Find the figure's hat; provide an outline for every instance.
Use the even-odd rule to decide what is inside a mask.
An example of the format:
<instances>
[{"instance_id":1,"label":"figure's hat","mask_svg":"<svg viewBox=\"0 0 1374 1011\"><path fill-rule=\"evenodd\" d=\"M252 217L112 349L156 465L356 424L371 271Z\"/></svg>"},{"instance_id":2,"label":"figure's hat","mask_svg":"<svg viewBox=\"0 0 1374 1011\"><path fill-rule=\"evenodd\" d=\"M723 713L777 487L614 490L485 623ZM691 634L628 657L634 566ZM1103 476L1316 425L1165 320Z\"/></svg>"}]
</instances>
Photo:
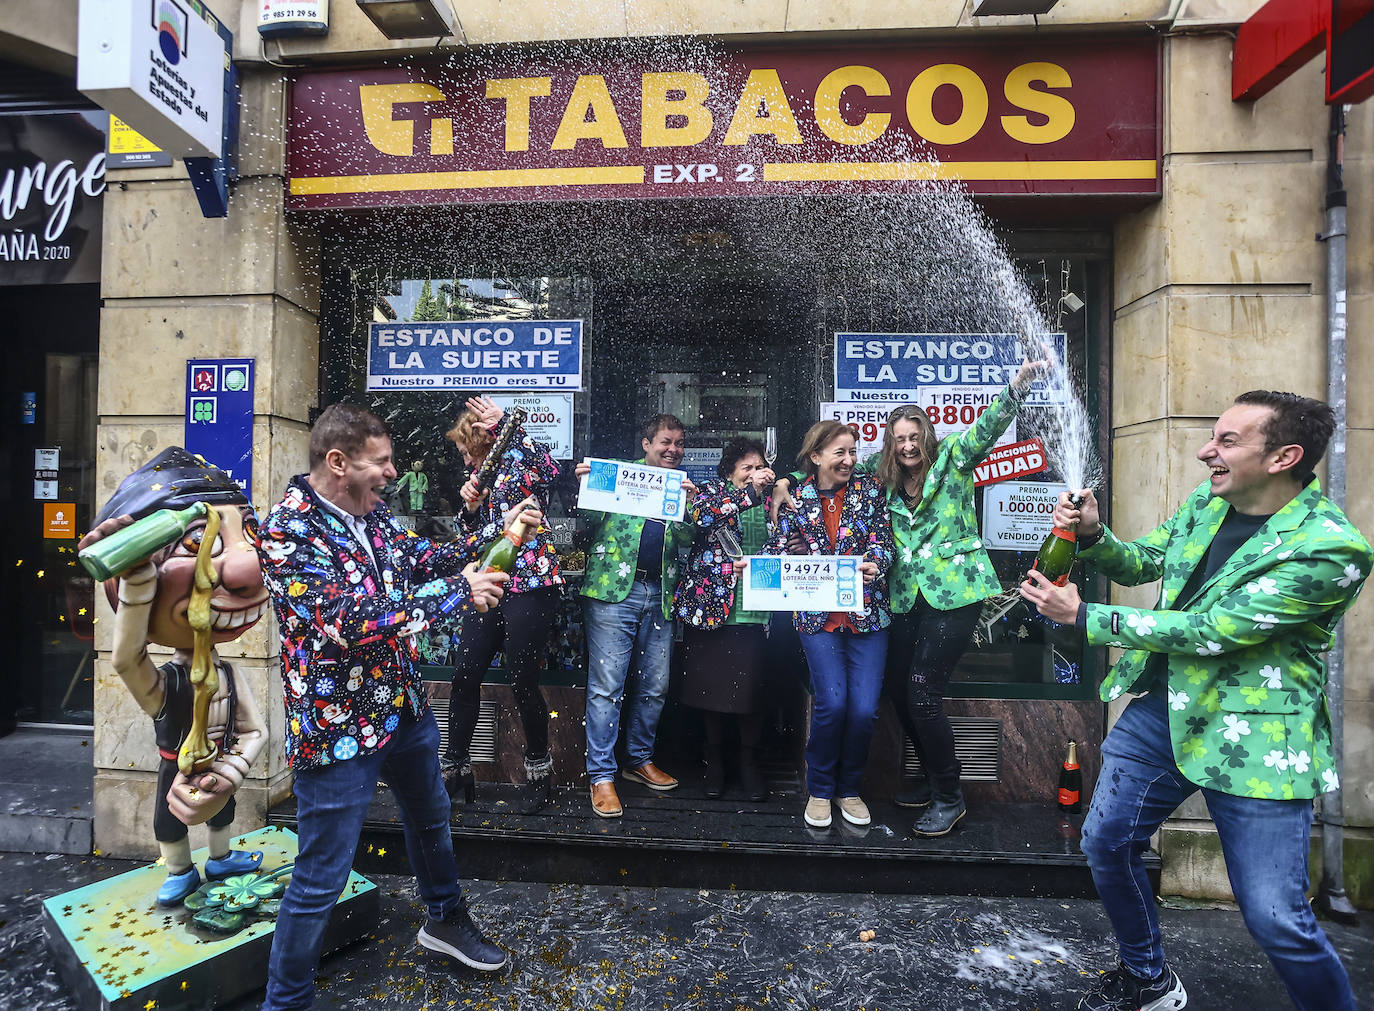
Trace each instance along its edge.
<instances>
[{"instance_id":1,"label":"figure's hat","mask_svg":"<svg viewBox=\"0 0 1374 1011\"><path fill-rule=\"evenodd\" d=\"M180 447L169 447L124 479L96 517L93 527L109 518L128 514L138 519L162 508L185 508L197 502L206 502L212 505L251 505L241 488L228 473L207 463L201 458Z\"/></svg>"}]
</instances>

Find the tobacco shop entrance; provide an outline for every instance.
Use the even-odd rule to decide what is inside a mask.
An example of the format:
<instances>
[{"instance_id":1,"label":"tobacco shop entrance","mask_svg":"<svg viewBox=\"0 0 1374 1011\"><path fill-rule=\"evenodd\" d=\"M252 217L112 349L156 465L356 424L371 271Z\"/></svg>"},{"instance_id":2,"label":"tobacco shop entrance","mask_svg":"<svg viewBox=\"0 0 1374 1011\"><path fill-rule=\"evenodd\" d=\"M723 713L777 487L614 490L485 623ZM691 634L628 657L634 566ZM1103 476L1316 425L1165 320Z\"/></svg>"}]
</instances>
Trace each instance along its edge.
<instances>
[{"instance_id":1,"label":"tobacco shop entrance","mask_svg":"<svg viewBox=\"0 0 1374 1011\"><path fill-rule=\"evenodd\" d=\"M581 320L584 380L576 392L539 391L566 474L549 512L570 585L547 654L543 688L551 710L557 803L534 817L515 816L498 791L521 780L522 733L498 660L483 691L479 803L454 815L458 838L500 837L505 858L518 841L526 867L560 880L610 880L608 864L664 882L702 880L701 860L740 887L765 887L776 873L824 873L827 858L846 858L846 887L912 887L921 878L973 889L1088 889L1073 819L1061 820L1053 800L1067 741L1080 741L1085 783L1094 780L1106 715L1093 690L1103 657L1083 652L1075 639L1020 617L993 628L959 665L949 702L971 812L963 830L935 845L906 838L912 814L887 802L915 760L890 712L882 712L863 788L876 816L870 831L809 836L802 824L802 753L810 709L805 667L788 616L775 616L768 641L767 803L706 799L700 787L702 725L671 697L661 721L655 760L684 781L681 790L656 795L625 785L626 817L612 824L591 817L584 766L585 645L576 582L587 534L576 518L572 464L586 456L638 457L637 427L652 413L674 413L688 424L688 473L709 476L727 438L777 428L780 466L791 464L803 433L837 397L836 334L1016 337L1010 294L1031 304L1062 344L1094 420L1097 450L1105 457L1113 216L1159 198L1158 50L1154 41L1094 39L1028 49L1019 44L756 48L684 61L678 47L593 45L562 53L514 48L403 66L302 72L292 86L287 210L318 228L323 252L320 402L367 401L391 424L398 462L427 474L426 509L411 512L415 526L444 537L466 473L445 434L466 398L430 389L367 389L370 328L409 321ZM989 488L978 501L979 523L1002 585L1011 587L1032 556L988 515ZM422 644L436 709L445 705L452 642L437 634ZM995 885L958 866L994 858L1017 872ZM685 869L671 855L685 849L698 855ZM1055 475L1022 482L1031 496ZM881 410L865 437L880 438Z\"/></svg>"},{"instance_id":2,"label":"tobacco shop entrance","mask_svg":"<svg viewBox=\"0 0 1374 1011\"><path fill-rule=\"evenodd\" d=\"M582 319L585 390L547 398L548 418L567 408L556 442L565 475L549 511L569 585L547 654L543 688L550 707L559 803L590 831L601 832L586 807L583 722L587 662L578 592L587 531L578 524L572 464L587 455L634 458L643 419L657 412L674 413L689 425L687 468L700 477L713 475L722 444L736 433L760 438L769 425L778 429L779 467L788 466L822 402L832 400L834 333L961 333L982 311L977 279L912 243L874 245L874 224L906 236L884 216L913 210L883 199L796 198L775 200L506 205L355 214L321 221L325 252L321 402L364 401L389 422L399 471L419 465L428 477L429 503L419 514L399 492L393 509L429 535L449 536L466 470L445 433L460 413L466 393L365 390L369 324L387 321L494 319ZM964 656L950 702L971 809L1009 811L1008 829L1019 833L1028 807L1049 818L1064 741L1075 739L1093 756L1103 731L1103 709L1090 688L1098 659L1028 621ZM702 830L692 811L725 803L728 816L709 831L742 844L752 832L800 834L802 758L809 708L805 663L787 615L778 615L770 627L765 748L771 800L741 813L739 800L706 801L700 793L702 726L697 712L676 702L680 663L660 727L657 761L685 782L678 794L623 798L658 814L657 832L638 825L657 839ZM1071 365L1080 375L1100 376L1109 248L1098 231L1017 231L1018 266L1066 338ZM523 739L499 655L485 686L475 751L480 790L477 808L458 817L477 833L501 811L503 785L520 782ZM890 712L883 712L870 759L865 795L887 798L916 761ZM421 646L430 695L444 727L452 636L435 632ZM992 552L1006 585L1030 563L1027 552ZM1064 306L1069 293L1085 302L1079 311ZM900 826L906 813L892 807L890 822ZM543 815L521 822L536 834ZM1047 844L1061 851L1070 845L1057 835Z\"/></svg>"}]
</instances>

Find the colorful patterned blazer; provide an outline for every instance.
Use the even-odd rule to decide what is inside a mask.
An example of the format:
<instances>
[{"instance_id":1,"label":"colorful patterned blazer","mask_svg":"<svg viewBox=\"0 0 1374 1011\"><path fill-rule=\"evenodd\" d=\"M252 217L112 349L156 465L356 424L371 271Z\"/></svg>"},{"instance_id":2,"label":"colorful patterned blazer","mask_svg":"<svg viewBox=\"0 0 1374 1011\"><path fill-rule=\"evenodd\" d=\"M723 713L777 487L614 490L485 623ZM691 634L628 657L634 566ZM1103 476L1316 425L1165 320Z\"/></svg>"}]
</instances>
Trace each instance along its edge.
<instances>
[{"instance_id":1,"label":"colorful patterned blazer","mask_svg":"<svg viewBox=\"0 0 1374 1011\"><path fill-rule=\"evenodd\" d=\"M454 544L436 544L405 529L382 503L363 520L377 565L339 517L322 504L304 475L297 475L260 526L257 548L278 621L281 639L287 758L296 772L380 750L387 742L404 714L417 719L426 707L424 688L414 665L417 655L414 637L434 624L449 624L472 607L469 584L459 572L500 529L495 523Z\"/></svg>"},{"instance_id":2,"label":"colorful patterned blazer","mask_svg":"<svg viewBox=\"0 0 1374 1011\"><path fill-rule=\"evenodd\" d=\"M887 597L887 574L892 558L893 542L885 491L875 478L856 471L849 481L842 506L837 540L833 550L823 517L824 504L816 490L814 479L808 478L794 494L799 508L781 507L773 534L765 547L766 554L787 554L787 543L793 533L798 533L808 545L810 554L856 554L878 565L878 576L864 587L865 614L851 616L855 631L864 632L886 628L891 620ZM829 612L794 612L794 625L798 632L820 632L829 618Z\"/></svg>"},{"instance_id":3,"label":"colorful patterned blazer","mask_svg":"<svg viewBox=\"0 0 1374 1011\"><path fill-rule=\"evenodd\" d=\"M490 495L475 514L463 508L460 513L465 531L503 523L505 515L528 496L534 495L541 509L547 511L559 470L548 445L532 438L521 426L519 440L514 443L498 464ZM511 594L564 584L559 569L559 557L554 546L552 532L542 523L534 537L525 542L516 560L506 592Z\"/></svg>"},{"instance_id":4,"label":"colorful patterned blazer","mask_svg":"<svg viewBox=\"0 0 1374 1011\"><path fill-rule=\"evenodd\" d=\"M704 629L712 629L728 623L765 624L768 612L745 611L735 607L737 579L733 563L711 534L722 525L731 528L738 538L746 555L760 552L767 538L765 496L756 492L752 484L738 490L729 481L717 479L705 483L688 505L687 514L696 530L674 599L675 616L687 624Z\"/></svg>"}]
</instances>

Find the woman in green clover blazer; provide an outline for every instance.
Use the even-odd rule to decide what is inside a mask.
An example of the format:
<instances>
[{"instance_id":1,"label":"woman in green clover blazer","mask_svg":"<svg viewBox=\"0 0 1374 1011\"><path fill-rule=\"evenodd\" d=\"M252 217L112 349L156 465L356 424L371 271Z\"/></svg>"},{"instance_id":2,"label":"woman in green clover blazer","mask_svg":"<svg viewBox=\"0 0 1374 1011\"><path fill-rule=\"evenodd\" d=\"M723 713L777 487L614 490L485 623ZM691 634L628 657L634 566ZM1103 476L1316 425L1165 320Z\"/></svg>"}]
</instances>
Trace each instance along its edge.
<instances>
[{"instance_id":1,"label":"woman in green clover blazer","mask_svg":"<svg viewBox=\"0 0 1374 1011\"><path fill-rule=\"evenodd\" d=\"M1025 392L1048 362L1026 360L1008 388L999 394L969 430L939 440L924 410L914 405L903 405L890 414L881 452L865 461L864 467L877 475L886 489L896 549L888 576L893 617L883 686L928 778L895 798L901 806L929 807L911 829L916 836L945 836L966 812L952 730L942 702L952 673L973 635L982 602L1002 589L978 533L974 499L974 471L1015 417Z\"/></svg>"}]
</instances>

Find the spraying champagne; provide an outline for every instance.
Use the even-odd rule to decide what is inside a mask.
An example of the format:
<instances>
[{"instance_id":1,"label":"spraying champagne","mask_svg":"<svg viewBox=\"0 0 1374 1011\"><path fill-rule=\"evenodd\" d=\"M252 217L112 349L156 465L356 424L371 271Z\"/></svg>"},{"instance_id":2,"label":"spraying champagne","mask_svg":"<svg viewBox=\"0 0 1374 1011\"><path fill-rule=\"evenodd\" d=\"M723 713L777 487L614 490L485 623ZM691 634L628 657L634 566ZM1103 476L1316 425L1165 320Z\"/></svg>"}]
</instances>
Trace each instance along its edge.
<instances>
[{"instance_id":1,"label":"spraying champagne","mask_svg":"<svg viewBox=\"0 0 1374 1011\"><path fill-rule=\"evenodd\" d=\"M513 407L508 409L502 422L496 433L493 446L485 458L475 471L473 478L478 496L490 489L495 479L498 468L504 456L514 443L527 416L527 412L521 408Z\"/></svg>"}]
</instances>

